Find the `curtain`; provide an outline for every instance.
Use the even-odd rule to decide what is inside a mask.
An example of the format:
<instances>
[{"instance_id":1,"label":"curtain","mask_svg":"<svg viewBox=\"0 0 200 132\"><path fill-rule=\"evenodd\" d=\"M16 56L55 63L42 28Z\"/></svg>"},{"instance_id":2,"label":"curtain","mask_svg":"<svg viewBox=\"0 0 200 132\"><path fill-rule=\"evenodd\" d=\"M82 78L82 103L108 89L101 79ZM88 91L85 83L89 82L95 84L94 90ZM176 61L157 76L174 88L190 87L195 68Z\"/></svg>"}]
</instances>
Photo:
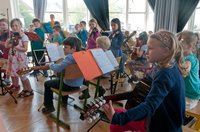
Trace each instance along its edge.
<instances>
[{"instance_id":1,"label":"curtain","mask_svg":"<svg viewBox=\"0 0 200 132\"><path fill-rule=\"evenodd\" d=\"M178 7L177 9L178 3L180 1L174 0L156 0L155 6L154 9L154 15L155 25L154 30L155 32L162 29L170 31L176 33L177 29L178 12Z\"/></svg>"},{"instance_id":2,"label":"curtain","mask_svg":"<svg viewBox=\"0 0 200 132\"><path fill-rule=\"evenodd\" d=\"M155 25L154 31L158 31L160 29L165 29L176 33L182 31L187 22L195 9L199 1L199 0L160 0L148 0L148 2L153 10L154 11L154 15Z\"/></svg>"},{"instance_id":3,"label":"curtain","mask_svg":"<svg viewBox=\"0 0 200 132\"><path fill-rule=\"evenodd\" d=\"M148 0L148 2L150 6L152 9L153 11L155 6L155 1L157 0Z\"/></svg>"},{"instance_id":4,"label":"curtain","mask_svg":"<svg viewBox=\"0 0 200 132\"><path fill-rule=\"evenodd\" d=\"M33 4L35 17L41 20L42 23L44 20L44 15L46 10L47 4L47 0L33 0Z\"/></svg>"},{"instance_id":5,"label":"curtain","mask_svg":"<svg viewBox=\"0 0 200 132\"><path fill-rule=\"evenodd\" d=\"M199 0L180 0L179 9L178 23L177 32L178 32L182 31L187 22L194 11L196 7L198 4Z\"/></svg>"},{"instance_id":6,"label":"curtain","mask_svg":"<svg viewBox=\"0 0 200 132\"><path fill-rule=\"evenodd\" d=\"M105 31L105 30L109 30L109 15L108 0L84 0L84 1L92 16L97 20L98 24L101 28L101 29Z\"/></svg>"}]
</instances>

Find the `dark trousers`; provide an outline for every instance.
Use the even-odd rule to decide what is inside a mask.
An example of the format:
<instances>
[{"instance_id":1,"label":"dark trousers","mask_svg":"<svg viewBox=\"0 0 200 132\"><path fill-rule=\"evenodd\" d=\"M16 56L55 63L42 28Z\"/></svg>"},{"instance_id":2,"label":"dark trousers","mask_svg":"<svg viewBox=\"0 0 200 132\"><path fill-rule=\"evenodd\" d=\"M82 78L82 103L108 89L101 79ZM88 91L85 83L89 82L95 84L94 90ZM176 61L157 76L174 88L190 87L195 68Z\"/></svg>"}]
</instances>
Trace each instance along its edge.
<instances>
[{"instance_id":1,"label":"dark trousers","mask_svg":"<svg viewBox=\"0 0 200 132\"><path fill-rule=\"evenodd\" d=\"M52 107L53 105L53 91L50 89L53 88L59 89L59 84L60 80L59 79L55 79L53 80L49 80L44 83L45 90L44 93L44 106L47 107ZM64 83L63 84L63 89L61 90L66 91L71 91L79 89L81 87L73 87L69 86ZM63 103L67 103L68 97L69 96L63 96L62 99Z\"/></svg>"}]
</instances>

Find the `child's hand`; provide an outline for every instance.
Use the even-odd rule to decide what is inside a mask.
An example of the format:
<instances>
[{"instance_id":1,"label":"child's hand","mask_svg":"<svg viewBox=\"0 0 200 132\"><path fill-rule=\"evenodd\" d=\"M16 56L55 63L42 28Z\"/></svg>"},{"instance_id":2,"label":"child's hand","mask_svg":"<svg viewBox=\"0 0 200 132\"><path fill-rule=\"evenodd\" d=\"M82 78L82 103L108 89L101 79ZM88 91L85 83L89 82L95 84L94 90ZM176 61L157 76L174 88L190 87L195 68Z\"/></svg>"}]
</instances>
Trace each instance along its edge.
<instances>
[{"instance_id":1,"label":"child's hand","mask_svg":"<svg viewBox=\"0 0 200 132\"><path fill-rule=\"evenodd\" d=\"M115 112L113 106L112 105L112 101L110 100L108 104L106 104L102 107L106 115L111 122L113 117L113 116Z\"/></svg>"}]
</instances>

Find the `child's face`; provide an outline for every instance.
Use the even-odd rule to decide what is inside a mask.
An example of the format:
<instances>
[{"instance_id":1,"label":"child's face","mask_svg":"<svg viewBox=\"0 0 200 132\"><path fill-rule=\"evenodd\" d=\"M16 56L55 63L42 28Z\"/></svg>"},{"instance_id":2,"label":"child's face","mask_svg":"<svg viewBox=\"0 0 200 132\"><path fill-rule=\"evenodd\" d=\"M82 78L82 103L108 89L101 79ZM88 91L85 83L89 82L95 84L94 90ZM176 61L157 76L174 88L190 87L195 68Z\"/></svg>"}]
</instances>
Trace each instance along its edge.
<instances>
[{"instance_id":1,"label":"child's face","mask_svg":"<svg viewBox=\"0 0 200 132\"><path fill-rule=\"evenodd\" d=\"M152 63L157 62L161 62L167 57L169 53L167 49L168 48L165 48L161 46L161 42L156 39L150 38L147 43L148 49L146 54L147 56L147 61Z\"/></svg>"},{"instance_id":2,"label":"child's face","mask_svg":"<svg viewBox=\"0 0 200 132\"><path fill-rule=\"evenodd\" d=\"M81 30L80 25L76 25L75 28L76 31L79 32Z\"/></svg>"},{"instance_id":3,"label":"child's face","mask_svg":"<svg viewBox=\"0 0 200 132\"><path fill-rule=\"evenodd\" d=\"M90 29L93 29L98 25L94 22L90 22L89 25Z\"/></svg>"},{"instance_id":4,"label":"child's face","mask_svg":"<svg viewBox=\"0 0 200 132\"><path fill-rule=\"evenodd\" d=\"M0 30L3 31L8 30L8 24L5 22L0 22Z\"/></svg>"},{"instance_id":5,"label":"child's face","mask_svg":"<svg viewBox=\"0 0 200 132\"><path fill-rule=\"evenodd\" d=\"M81 29L85 28L86 25L82 23L80 23L80 28L83 28Z\"/></svg>"},{"instance_id":6,"label":"child's face","mask_svg":"<svg viewBox=\"0 0 200 132\"><path fill-rule=\"evenodd\" d=\"M20 32L21 30L21 26L19 22L18 21L14 21L12 25L11 26L13 32Z\"/></svg>"},{"instance_id":7,"label":"child's face","mask_svg":"<svg viewBox=\"0 0 200 132\"><path fill-rule=\"evenodd\" d=\"M111 22L111 27L113 32L114 31L118 30L119 27L118 24Z\"/></svg>"},{"instance_id":8,"label":"child's face","mask_svg":"<svg viewBox=\"0 0 200 132\"><path fill-rule=\"evenodd\" d=\"M58 36L59 35L59 31L55 30L54 28L53 31L53 35Z\"/></svg>"},{"instance_id":9,"label":"child's face","mask_svg":"<svg viewBox=\"0 0 200 132\"><path fill-rule=\"evenodd\" d=\"M40 27L40 23L38 22L34 22L33 24L35 28L39 28Z\"/></svg>"},{"instance_id":10,"label":"child's face","mask_svg":"<svg viewBox=\"0 0 200 132\"><path fill-rule=\"evenodd\" d=\"M65 45L64 48L65 55L74 53L76 50L76 48L71 48L71 46L67 45Z\"/></svg>"},{"instance_id":11,"label":"child's face","mask_svg":"<svg viewBox=\"0 0 200 132\"><path fill-rule=\"evenodd\" d=\"M188 55L188 53L192 52L192 48L193 49L191 44L185 44L181 39L180 43L183 49L183 53L184 55Z\"/></svg>"}]
</instances>

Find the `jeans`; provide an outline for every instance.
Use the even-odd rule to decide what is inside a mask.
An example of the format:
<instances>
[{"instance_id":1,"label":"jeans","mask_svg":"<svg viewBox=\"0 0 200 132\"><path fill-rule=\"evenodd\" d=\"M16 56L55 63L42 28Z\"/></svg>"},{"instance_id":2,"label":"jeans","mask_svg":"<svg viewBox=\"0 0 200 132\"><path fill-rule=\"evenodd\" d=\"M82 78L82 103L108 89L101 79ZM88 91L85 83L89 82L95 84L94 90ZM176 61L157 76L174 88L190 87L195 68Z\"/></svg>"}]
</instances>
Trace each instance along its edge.
<instances>
[{"instance_id":1,"label":"jeans","mask_svg":"<svg viewBox=\"0 0 200 132\"><path fill-rule=\"evenodd\" d=\"M60 80L59 79L55 79L53 80L49 80L44 83L45 90L44 93L44 106L47 107L53 107L53 91L50 89L53 88L59 89L59 84ZM64 83L63 84L63 89L61 90L66 91L70 91L77 90L81 87L73 87L69 86ZM63 96L62 99L63 103L67 103L68 97L69 96Z\"/></svg>"}]
</instances>

